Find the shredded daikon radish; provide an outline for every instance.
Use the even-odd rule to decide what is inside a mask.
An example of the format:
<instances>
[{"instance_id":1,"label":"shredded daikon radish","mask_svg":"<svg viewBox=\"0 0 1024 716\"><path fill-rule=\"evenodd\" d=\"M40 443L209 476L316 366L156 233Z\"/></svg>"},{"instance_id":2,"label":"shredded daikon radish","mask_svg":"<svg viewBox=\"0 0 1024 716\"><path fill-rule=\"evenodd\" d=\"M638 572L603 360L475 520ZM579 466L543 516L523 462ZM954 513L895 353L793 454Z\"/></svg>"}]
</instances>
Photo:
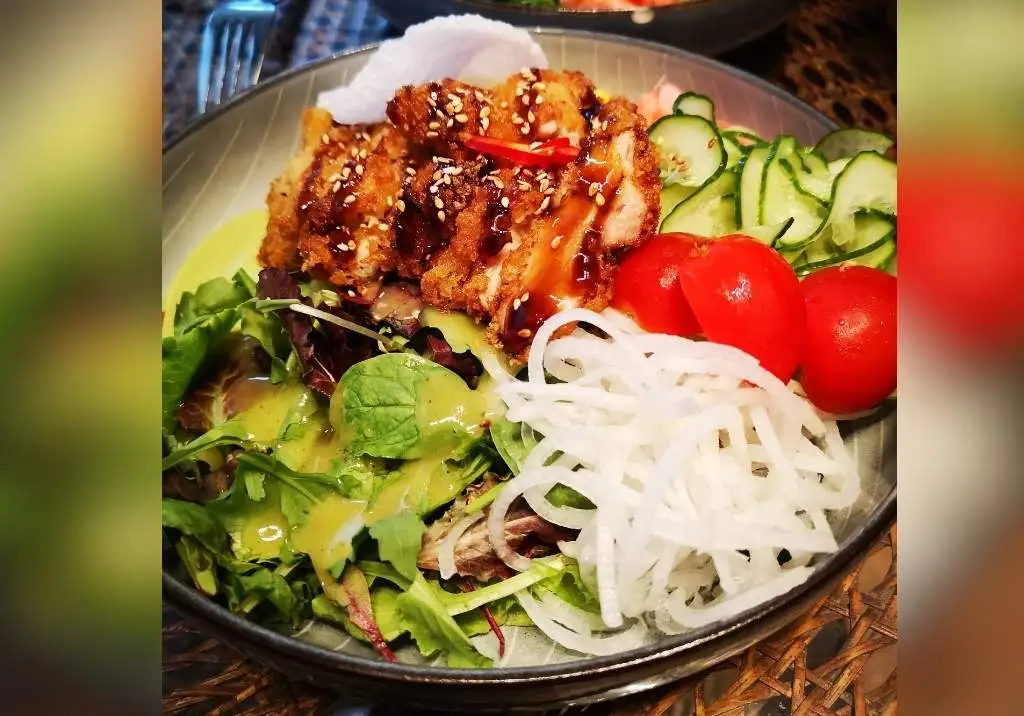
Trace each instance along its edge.
<instances>
[{"instance_id":1,"label":"shredded daikon radish","mask_svg":"<svg viewBox=\"0 0 1024 716\"><path fill-rule=\"evenodd\" d=\"M464 518L455 524L447 535L441 540L438 550L438 561L440 576L444 579L450 579L457 574L455 554L456 544L469 528L485 516L483 512L478 512Z\"/></svg>"},{"instance_id":2,"label":"shredded daikon radish","mask_svg":"<svg viewBox=\"0 0 1024 716\"><path fill-rule=\"evenodd\" d=\"M501 380L495 389L507 408L506 416L542 438L494 503L488 518L489 535L497 553L513 570L527 570L531 562L512 550L504 540L503 519L512 502L522 495L545 520L580 532L575 542L560 542L561 551L578 559L581 574L597 593L604 630L626 629L604 639L590 621L546 597L540 603L526 590L516 596L541 630L564 647L592 655L635 642L649 621L670 634L733 616L802 583L814 569L807 565L815 555L838 549L824 511L848 508L860 494L860 479L834 422L825 420L805 398L762 368L756 359L731 346L643 332L622 314L572 309L556 315L540 327L530 351L527 380ZM547 490L558 482L577 491L596 505L594 510L557 507L546 501ZM578 323L569 335L551 340L559 328ZM607 338L582 330L582 325L600 329ZM785 565L778 564L783 549L792 556Z\"/></svg>"}]
</instances>

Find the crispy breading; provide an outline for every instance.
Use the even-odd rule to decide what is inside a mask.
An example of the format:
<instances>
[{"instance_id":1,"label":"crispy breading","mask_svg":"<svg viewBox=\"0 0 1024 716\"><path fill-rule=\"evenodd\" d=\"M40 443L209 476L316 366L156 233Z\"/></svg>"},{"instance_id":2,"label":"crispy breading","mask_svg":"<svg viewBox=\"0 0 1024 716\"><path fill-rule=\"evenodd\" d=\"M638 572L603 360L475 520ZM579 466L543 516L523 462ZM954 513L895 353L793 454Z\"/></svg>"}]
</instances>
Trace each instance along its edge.
<instances>
[{"instance_id":1,"label":"crispy breading","mask_svg":"<svg viewBox=\"0 0 1024 716\"><path fill-rule=\"evenodd\" d=\"M374 126L336 126L322 110L309 110L303 120L303 151L274 183L267 199L271 217L259 260L267 266L306 270L366 299L372 298L387 275L419 279L424 301L443 310L461 310L487 324L489 338L514 358L524 358L532 335L543 320L564 306L584 306L597 310L607 307L619 254L656 233L660 186L656 155L636 106L621 98L601 104L589 80L581 73L526 69L490 90L451 80L401 88L387 107L388 121ZM568 164L545 169L525 167L471 150L465 143L477 135L524 144L563 136L580 149L578 157Z\"/></svg>"}]
</instances>

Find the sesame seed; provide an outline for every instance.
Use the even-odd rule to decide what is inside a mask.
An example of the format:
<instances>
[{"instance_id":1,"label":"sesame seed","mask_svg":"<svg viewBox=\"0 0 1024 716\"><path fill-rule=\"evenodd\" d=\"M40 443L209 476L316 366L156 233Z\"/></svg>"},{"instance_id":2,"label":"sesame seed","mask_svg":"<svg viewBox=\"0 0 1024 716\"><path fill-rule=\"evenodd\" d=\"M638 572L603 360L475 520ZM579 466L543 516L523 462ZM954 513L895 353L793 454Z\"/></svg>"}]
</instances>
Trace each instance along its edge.
<instances>
[{"instance_id":1,"label":"sesame seed","mask_svg":"<svg viewBox=\"0 0 1024 716\"><path fill-rule=\"evenodd\" d=\"M326 144L330 142L330 138L328 134L324 133L321 138L322 142Z\"/></svg>"},{"instance_id":2,"label":"sesame seed","mask_svg":"<svg viewBox=\"0 0 1024 716\"><path fill-rule=\"evenodd\" d=\"M501 198L501 202L500 202L503 208L508 208L510 204L510 202L509 197L505 196Z\"/></svg>"},{"instance_id":3,"label":"sesame seed","mask_svg":"<svg viewBox=\"0 0 1024 716\"><path fill-rule=\"evenodd\" d=\"M514 300L512 304L513 310L517 310L520 308L521 304L521 300L518 298L514 299Z\"/></svg>"},{"instance_id":4,"label":"sesame seed","mask_svg":"<svg viewBox=\"0 0 1024 716\"><path fill-rule=\"evenodd\" d=\"M443 164L452 164L452 159L445 157L436 156L432 157L432 162Z\"/></svg>"},{"instance_id":5,"label":"sesame seed","mask_svg":"<svg viewBox=\"0 0 1024 716\"><path fill-rule=\"evenodd\" d=\"M550 206L551 200L550 196L545 196L536 213L540 214L547 210Z\"/></svg>"},{"instance_id":6,"label":"sesame seed","mask_svg":"<svg viewBox=\"0 0 1024 716\"><path fill-rule=\"evenodd\" d=\"M366 223L369 228L371 228L377 224L379 220L375 216L371 216L367 219Z\"/></svg>"},{"instance_id":7,"label":"sesame seed","mask_svg":"<svg viewBox=\"0 0 1024 716\"><path fill-rule=\"evenodd\" d=\"M358 154L359 151L357 147L352 147L349 153L351 157L355 158L359 155Z\"/></svg>"},{"instance_id":8,"label":"sesame seed","mask_svg":"<svg viewBox=\"0 0 1024 716\"><path fill-rule=\"evenodd\" d=\"M430 100L436 102L438 98L438 93L434 91L433 90L430 94Z\"/></svg>"},{"instance_id":9,"label":"sesame seed","mask_svg":"<svg viewBox=\"0 0 1024 716\"><path fill-rule=\"evenodd\" d=\"M333 193L337 193L340 189L342 185L342 181L336 181L332 187L332 191Z\"/></svg>"},{"instance_id":10,"label":"sesame seed","mask_svg":"<svg viewBox=\"0 0 1024 716\"><path fill-rule=\"evenodd\" d=\"M539 141L535 141L530 144L529 147L531 150L535 150L543 145L543 142Z\"/></svg>"},{"instance_id":11,"label":"sesame seed","mask_svg":"<svg viewBox=\"0 0 1024 716\"><path fill-rule=\"evenodd\" d=\"M433 121L428 124L428 129L435 130L436 130L440 129L440 125L437 121Z\"/></svg>"},{"instance_id":12,"label":"sesame seed","mask_svg":"<svg viewBox=\"0 0 1024 716\"><path fill-rule=\"evenodd\" d=\"M539 81L534 84L534 89L538 91L542 91L542 90L546 89L546 85L543 81Z\"/></svg>"},{"instance_id":13,"label":"sesame seed","mask_svg":"<svg viewBox=\"0 0 1024 716\"><path fill-rule=\"evenodd\" d=\"M356 173L358 176L362 176L364 173L365 169L363 165L359 164L360 165L356 165L355 169Z\"/></svg>"},{"instance_id":14,"label":"sesame seed","mask_svg":"<svg viewBox=\"0 0 1024 716\"><path fill-rule=\"evenodd\" d=\"M429 131L426 133L426 137L430 138L434 138L439 136L438 132L434 131Z\"/></svg>"},{"instance_id":15,"label":"sesame seed","mask_svg":"<svg viewBox=\"0 0 1024 716\"><path fill-rule=\"evenodd\" d=\"M450 101L454 103L460 103L461 99L458 95L449 93L446 96L449 100Z\"/></svg>"},{"instance_id":16,"label":"sesame seed","mask_svg":"<svg viewBox=\"0 0 1024 716\"><path fill-rule=\"evenodd\" d=\"M557 249L563 237L560 235L554 237L551 241L550 245L552 249Z\"/></svg>"},{"instance_id":17,"label":"sesame seed","mask_svg":"<svg viewBox=\"0 0 1024 716\"><path fill-rule=\"evenodd\" d=\"M442 209L444 208L444 204L441 198L439 197L435 197L434 202L435 207L438 209Z\"/></svg>"},{"instance_id":18,"label":"sesame seed","mask_svg":"<svg viewBox=\"0 0 1024 716\"><path fill-rule=\"evenodd\" d=\"M527 120L532 123L536 121L536 119L535 115L532 110L527 113Z\"/></svg>"},{"instance_id":19,"label":"sesame seed","mask_svg":"<svg viewBox=\"0 0 1024 716\"><path fill-rule=\"evenodd\" d=\"M453 176L458 176L462 174L464 170L463 167L454 167L450 173Z\"/></svg>"},{"instance_id":20,"label":"sesame seed","mask_svg":"<svg viewBox=\"0 0 1024 716\"><path fill-rule=\"evenodd\" d=\"M513 172L513 176L517 176L521 173L522 167L518 165L514 167Z\"/></svg>"},{"instance_id":21,"label":"sesame seed","mask_svg":"<svg viewBox=\"0 0 1024 716\"><path fill-rule=\"evenodd\" d=\"M412 167L407 167L406 169L406 173L410 176L415 176L416 172L416 170Z\"/></svg>"},{"instance_id":22,"label":"sesame seed","mask_svg":"<svg viewBox=\"0 0 1024 716\"><path fill-rule=\"evenodd\" d=\"M379 223L378 227L380 231L385 232L389 230L391 226L387 223L382 222L380 223Z\"/></svg>"},{"instance_id":23,"label":"sesame seed","mask_svg":"<svg viewBox=\"0 0 1024 716\"><path fill-rule=\"evenodd\" d=\"M349 166L345 166L341 173L341 178L344 180L348 180L352 172L352 168Z\"/></svg>"},{"instance_id":24,"label":"sesame seed","mask_svg":"<svg viewBox=\"0 0 1024 716\"><path fill-rule=\"evenodd\" d=\"M443 183L446 185L450 186L452 182L451 183L451 179L449 175L445 175L443 178Z\"/></svg>"},{"instance_id":25,"label":"sesame seed","mask_svg":"<svg viewBox=\"0 0 1024 716\"><path fill-rule=\"evenodd\" d=\"M440 222L445 222L446 218L445 212L443 210L437 212L437 217Z\"/></svg>"},{"instance_id":26,"label":"sesame seed","mask_svg":"<svg viewBox=\"0 0 1024 716\"><path fill-rule=\"evenodd\" d=\"M360 133L360 138L364 141L368 142L372 140L369 134L365 132Z\"/></svg>"},{"instance_id":27,"label":"sesame seed","mask_svg":"<svg viewBox=\"0 0 1024 716\"><path fill-rule=\"evenodd\" d=\"M485 102L486 100L485 96L478 90L474 91L474 97L480 102Z\"/></svg>"},{"instance_id":28,"label":"sesame seed","mask_svg":"<svg viewBox=\"0 0 1024 716\"><path fill-rule=\"evenodd\" d=\"M516 125L522 124L524 121L522 118L518 116L514 116L512 119L512 123Z\"/></svg>"},{"instance_id":29,"label":"sesame seed","mask_svg":"<svg viewBox=\"0 0 1024 716\"><path fill-rule=\"evenodd\" d=\"M366 149L361 149L358 154L358 158L363 159L365 160L368 156Z\"/></svg>"},{"instance_id":30,"label":"sesame seed","mask_svg":"<svg viewBox=\"0 0 1024 716\"><path fill-rule=\"evenodd\" d=\"M605 198L603 194L598 194L595 198L595 202L599 207L604 206L606 202Z\"/></svg>"},{"instance_id":31,"label":"sesame seed","mask_svg":"<svg viewBox=\"0 0 1024 716\"><path fill-rule=\"evenodd\" d=\"M388 207L393 207L394 205L394 199L390 196L386 198L386 203Z\"/></svg>"},{"instance_id":32,"label":"sesame seed","mask_svg":"<svg viewBox=\"0 0 1024 716\"><path fill-rule=\"evenodd\" d=\"M524 135L528 135L530 132L530 126L526 123L521 129L521 133Z\"/></svg>"},{"instance_id":33,"label":"sesame seed","mask_svg":"<svg viewBox=\"0 0 1024 716\"><path fill-rule=\"evenodd\" d=\"M502 100L499 105L501 109L506 109L509 107L509 103L507 101L503 100Z\"/></svg>"},{"instance_id":34,"label":"sesame seed","mask_svg":"<svg viewBox=\"0 0 1024 716\"><path fill-rule=\"evenodd\" d=\"M480 110L479 115L481 119L486 118L489 116L490 112L490 108L485 106Z\"/></svg>"},{"instance_id":35,"label":"sesame seed","mask_svg":"<svg viewBox=\"0 0 1024 716\"><path fill-rule=\"evenodd\" d=\"M480 126L483 131L487 131L489 127L490 121L488 117L483 117L480 121Z\"/></svg>"},{"instance_id":36,"label":"sesame seed","mask_svg":"<svg viewBox=\"0 0 1024 716\"><path fill-rule=\"evenodd\" d=\"M497 177L492 177L493 185L501 191L505 186L503 181Z\"/></svg>"},{"instance_id":37,"label":"sesame seed","mask_svg":"<svg viewBox=\"0 0 1024 716\"><path fill-rule=\"evenodd\" d=\"M357 295L356 294L353 289L348 289L346 293L349 297L353 298Z\"/></svg>"},{"instance_id":38,"label":"sesame seed","mask_svg":"<svg viewBox=\"0 0 1024 716\"><path fill-rule=\"evenodd\" d=\"M429 191L431 194L435 194L439 191L439 186L435 184L436 185L432 185L429 187Z\"/></svg>"},{"instance_id":39,"label":"sesame seed","mask_svg":"<svg viewBox=\"0 0 1024 716\"><path fill-rule=\"evenodd\" d=\"M519 331L518 330L518 335L523 338L529 338L532 334L531 330L529 329L523 329Z\"/></svg>"},{"instance_id":40,"label":"sesame seed","mask_svg":"<svg viewBox=\"0 0 1024 716\"><path fill-rule=\"evenodd\" d=\"M357 197L353 194L349 194L351 195L346 196L343 203L347 205L355 202Z\"/></svg>"},{"instance_id":41,"label":"sesame seed","mask_svg":"<svg viewBox=\"0 0 1024 716\"><path fill-rule=\"evenodd\" d=\"M406 204L405 204L404 200L399 199L396 203L396 208L397 208L399 212L404 212L406 208Z\"/></svg>"},{"instance_id":42,"label":"sesame seed","mask_svg":"<svg viewBox=\"0 0 1024 716\"><path fill-rule=\"evenodd\" d=\"M589 185L588 192L588 197L594 197L600 190L600 185L595 182Z\"/></svg>"},{"instance_id":43,"label":"sesame seed","mask_svg":"<svg viewBox=\"0 0 1024 716\"><path fill-rule=\"evenodd\" d=\"M522 94L522 103L528 107L531 103L531 99L528 95L524 94L523 96Z\"/></svg>"},{"instance_id":44,"label":"sesame seed","mask_svg":"<svg viewBox=\"0 0 1024 716\"><path fill-rule=\"evenodd\" d=\"M329 183L337 181L341 178L341 174L335 173L330 176L329 176L327 180L328 182Z\"/></svg>"},{"instance_id":45,"label":"sesame seed","mask_svg":"<svg viewBox=\"0 0 1024 716\"><path fill-rule=\"evenodd\" d=\"M442 170L438 170L433 173L432 178L433 181L439 181L442 177Z\"/></svg>"},{"instance_id":46,"label":"sesame seed","mask_svg":"<svg viewBox=\"0 0 1024 716\"><path fill-rule=\"evenodd\" d=\"M342 243L341 243L336 246L336 247L339 251L344 252L348 251L348 248L346 244Z\"/></svg>"},{"instance_id":47,"label":"sesame seed","mask_svg":"<svg viewBox=\"0 0 1024 716\"><path fill-rule=\"evenodd\" d=\"M447 128L451 128L453 126L454 120L452 119L448 119L446 122L446 126Z\"/></svg>"},{"instance_id":48,"label":"sesame seed","mask_svg":"<svg viewBox=\"0 0 1024 716\"><path fill-rule=\"evenodd\" d=\"M525 303L529 300L530 295L529 292L523 292L525 293L521 296L521 300L524 304Z\"/></svg>"},{"instance_id":49,"label":"sesame seed","mask_svg":"<svg viewBox=\"0 0 1024 716\"><path fill-rule=\"evenodd\" d=\"M454 117L455 121L460 123L464 123L468 122L469 118L465 113L461 113Z\"/></svg>"},{"instance_id":50,"label":"sesame seed","mask_svg":"<svg viewBox=\"0 0 1024 716\"><path fill-rule=\"evenodd\" d=\"M524 191L528 191L531 189L531 185L528 183L524 181L519 181L518 184L519 188Z\"/></svg>"},{"instance_id":51,"label":"sesame seed","mask_svg":"<svg viewBox=\"0 0 1024 716\"><path fill-rule=\"evenodd\" d=\"M546 196L550 196L554 194L555 193L555 189L554 187L550 187L548 188L543 190L543 192Z\"/></svg>"}]
</instances>

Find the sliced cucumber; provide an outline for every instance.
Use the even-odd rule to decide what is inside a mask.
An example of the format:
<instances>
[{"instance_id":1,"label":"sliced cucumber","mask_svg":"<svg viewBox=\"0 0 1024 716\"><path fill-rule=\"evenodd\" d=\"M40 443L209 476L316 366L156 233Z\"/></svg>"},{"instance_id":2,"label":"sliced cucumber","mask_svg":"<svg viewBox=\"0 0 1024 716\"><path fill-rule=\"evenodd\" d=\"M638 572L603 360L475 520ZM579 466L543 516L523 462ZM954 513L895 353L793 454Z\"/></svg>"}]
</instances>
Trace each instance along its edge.
<instances>
[{"instance_id":1,"label":"sliced cucumber","mask_svg":"<svg viewBox=\"0 0 1024 716\"><path fill-rule=\"evenodd\" d=\"M772 225L765 225L754 227L749 227L736 232L756 239L771 246L786 232L793 223L793 219L790 218L785 221Z\"/></svg>"},{"instance_id":2,"label":"sliced cucumber","mask_svg":"<svg viewBox=\"0 0 1024 716\"><path fill-rule=\"evenodd\" d=\"M730 169L737 166L743 158L744 154L744 149L733 140L721 134L722 143L726 153L726 168Z\"/></svg>"},{"instance_id":3,"label":"sliced cucumber","mask_svg":"<svg viewBox=\"0 0 1024 716\"><path fill-rule=\"evenodd\" d=\"M772 145L763 175L759 210L760 224L776 224L791 218L792 222L788 229L774 244L779 251L795 251L803 249L817 233L827 212L825 205L817 199L798 190L795 184L794 171L787 160L796 149L796 141L791 137L780 137Z\"/></svg>"},{"instance_id":4,"label":"sliced cucumber","mask_svg":"<svg viewBox=\"0 0 1024 716\"><path fill-rule=\"evenodd\" d=\"M715 122L714 105L711 99L703 95L692 92L686 92L678 96L673 105L673 112L676 114L691 115L701 117L713 123Z\"/></svg>"},{"instance_id":5,"label":"sliced cucumber","mask_svg":"<svg viewBox=\"0 0 1024 716\"><path fill-rule=\"evenodd\" d=\"M883 154L894 145L894 141L889 137L883 134L860 129L845 128L833 131L820 140L814 149L827 160L831 161L847 157L853 157L862 152L872 152Z\"/></svg>"},{"instance_id":6,"label":"sliced cucumber","mask_svg":"<svg viewBox=\"0 0 1024 716\"><path fill-rule=\"evenodd\" d=\"M736 223L738 227L743 228L758 226L763 223L760 219L760 203L762 178L769 155L769 148L765 146L752 149L741 162L738 168L739 177L736 206L737 206Z\"/></svg>"},{"instance_id":7,"label":"sliced cucumber","mask_svg":"<svg viewBox=\"0 0 1024 716\"><path fill-rule=\"evenodd\" d=\"M736 228L735 221L734 193L736 184L736 177L732 172L722 171L710 180L696 192L676 206L662 224L660 228L661 233L674 232L683 232L706 236L718 236L734 232Z\"/></svg>"},{"instance_id":8,"label":"sliced cucumber","mask_svg":"<svg viewBox=\"0 0 1024 716\"><path fill-rule=\"evenodd\" d=\"M782 160L788 167L793 177L795 187L800 192L807 195L820 202L826 203L831 199L832 187L834 180L834 176L828 172L828 164L824 165L825 171L823 176L808 169L805 162L802 169L794 165L795 156Z\"/></svg>"},{"instance_id":9,"label":"sliced cucumber","mask_svg":"<svg viewBox=\"0 0 1024 716\"><path fill-rule=\"evenodd\" d=\"M675 184L671 184L664 187L660 193L661 215L660 221L663 222L668 215L677 205L695 192L699 188Z\"/></svg>"},{"instance_id":10,"label":"sliced cucumber","mask_svg":"<svg viewBox=\"0 0 1024 716\"><path fill-rule=\"evenodd\" d=\"M798 276L804 276L819 269L844 263L853 263L871 266L894 272L896 251L895 226L890 223L886 226L884 221L871 216L880 223L865 229L861 235L862 240L872 236L874 240L856 249L837 254L823 252L824 258L811 260L794 265L794 270ZM807 251L807 259L819 255Z\"/></svg>"},{"instance_id":11,"label":"sliced cucumber","mask_svg":"<svg viewBox=\"0 0 1024 716\"><path fill-rule=\"evenodd\" d=\"M876 214L862 214L855 217L856 238L848 247L850 253L857 252L857 256L846 258L849 262L884 270L896 253L896 224L891 218L880 216ZM886 242L874 249L865 253L859 253L864 249L875 246L881 238L889 238Z\"/></svg>"},{"instance_id":12,"label":"sliced cucumber","mask_svg":"<svg viewBox=\"0 0 1024 716\"><path fill-rule=\"evenodd\" d=\"M729 134L732 139L742 146L751 146L768 145L770 142L757 134L753 129L740 125L732 125L727 128L720 130L722 134Z\"/></svg>"},{"instance_id":13,"label":"sliced cucumber","mask_svg":"<svg viewBox=\"0 0 1024 716\"><path fill-rule=\"evenodd\" d=\"M855 213L869 210L892 216L896 216L897 180L895 163L872 151L865 151L853 157L834 182L828 215L823 225L831 226L833 243L838 247L845 247L856 238Z\"/></svg>"},{"instance_id":14,"label":"sliced cucumber","mask_svg":"<svg viewBox=\"0 0 1024 716\"><path fill-rule=\"evenodd\" d=\"M650 129L650 138L658 148L661 160L661 178L663 184L680 184L697 187L702 186L725 166L726 156L722 141L715 126L704 118L691 115L669 115L658 120Z\"/></svg>"},{"instance_id":15,"label":"sliced cucumber","mask_svg":"<svg viewBox=\"0 0 1024 716\"><path fill-rule=\"evenodd\" d=\"M828 170L832 177L837 177L850 162L850 158L842 158L828 163Z\"/></svg>"},{"instance_id":16,"label":"sliced cucumber","mask_svg":"<svg viewBox=\"0 0 1024 716\"><path fill-rule=\"evenodd\" d=\"M800 158L806 171L813 176L825 178L829 176L828 162L812 148L805 148L800 151Z\"/></svg>"}]
</instances>

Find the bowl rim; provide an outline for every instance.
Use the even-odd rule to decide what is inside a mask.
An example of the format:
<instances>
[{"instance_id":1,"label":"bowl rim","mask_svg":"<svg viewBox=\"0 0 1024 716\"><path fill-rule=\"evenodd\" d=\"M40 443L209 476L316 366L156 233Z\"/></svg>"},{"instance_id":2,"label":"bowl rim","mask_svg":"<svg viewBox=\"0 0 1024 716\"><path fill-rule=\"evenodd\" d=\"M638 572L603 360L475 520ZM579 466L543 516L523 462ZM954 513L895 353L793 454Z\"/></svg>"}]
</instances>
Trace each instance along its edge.
<instances>
[{"instance_id":1,"label":"bowl rim","mask_svg":"<svg viewBox=\"0 0 1024 716\"><path fill-rule=\"evenodd\" d=\"M872 545L896 517L897 490L895 484L850 539L820 562L805 582L778 597L752 607L731 619L720 620L682 634L661 638L657 643L606 656L586 657L551 665L463 669L394 663L336 652L281 633L240 617L162 569L162 596L172 606L197 614L224 632L241 632L264 646L288 657L379 680L395 680L406 684L483 686L490 685L533 685L578 677L608 675L672 659L741 631L760 620L782 612L810 593L829 583ZM813 115L827 127L834 130L838 125L813 107L776 86L745 71L707 57L657 42L590 31L540 27L528 29L532 34L625 42L732 74ZM245 91L211 111L197 117L164 144L163 155L238 104L291 79L342 59L374 52L382 43L378 42L341 52L286 71Z\"/></svg>"}]
</instances>

